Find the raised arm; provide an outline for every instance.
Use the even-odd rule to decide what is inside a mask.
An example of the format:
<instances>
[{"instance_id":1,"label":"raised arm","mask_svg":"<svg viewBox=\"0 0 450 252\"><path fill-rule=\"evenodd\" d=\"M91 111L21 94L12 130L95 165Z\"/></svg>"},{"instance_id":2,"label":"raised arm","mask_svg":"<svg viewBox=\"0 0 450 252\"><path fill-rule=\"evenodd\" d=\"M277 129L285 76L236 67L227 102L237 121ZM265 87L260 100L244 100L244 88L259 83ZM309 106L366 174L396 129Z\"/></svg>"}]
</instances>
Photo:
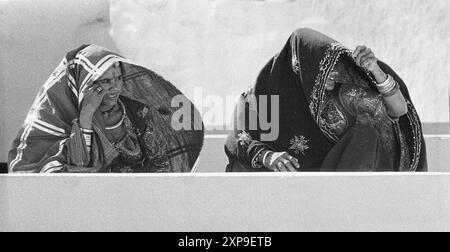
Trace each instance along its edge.
<instances>
[{"instance_id":1,"label":"raised arm","mask_svg":"<svg viewBox=\"0 0 450 252\"><path fill-rule=\"evenodd\" d=\"M372 73L377 83L377 87L385 102L386 109L390 117L397 119L404 115L408 113L408 109L406 101L402 93L398 84L393 77L385 73L380 67L378 63L378 60L375 55L371 49L364 46L358 46L353 53L353 57L358 65L365 68Z\"/></svg>"}]
</instances>

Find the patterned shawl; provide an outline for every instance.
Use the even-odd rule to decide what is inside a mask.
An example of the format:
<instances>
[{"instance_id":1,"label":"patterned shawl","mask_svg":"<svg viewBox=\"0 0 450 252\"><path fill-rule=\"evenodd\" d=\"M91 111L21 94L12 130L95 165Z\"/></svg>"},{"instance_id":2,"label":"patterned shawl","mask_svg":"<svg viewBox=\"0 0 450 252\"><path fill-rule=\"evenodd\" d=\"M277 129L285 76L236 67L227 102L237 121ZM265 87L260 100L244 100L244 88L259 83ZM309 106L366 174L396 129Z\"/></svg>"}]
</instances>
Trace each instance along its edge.
<instances>
[{"instance_id":1,"label":"patterned shawl","mask_svg":"<svg viewBox=\"0 0 450 252\"><path fill-rule=\"evenodd\" d=\"M202 146L204 137L203 126L198 112L193 105L180 108L172 107L171 103L174 97L182 97L184 101L189 102L176 87L153 72L101 47L94 45L84 45L68 53L40 90L9 153L9 172L27 173L76 172L90 173L103 172L105 167L111 164L114 159L119 156L118 152L106 137L104 128L98 112L94 115L93 126L94 131L91 158L89 158L82 136L78 122L83 96L83 90L99 77L116 62L122 62L123 79L124 83L121 96L143 104L149 108L152 118L155 136L159 137L169 159L177 160L171 168L170 172L190 172L193 168ZM193 130L185 129L178 131L171 126L172 115L179 112L194 115L189 122Z\"/></svg>"}]
</instances>

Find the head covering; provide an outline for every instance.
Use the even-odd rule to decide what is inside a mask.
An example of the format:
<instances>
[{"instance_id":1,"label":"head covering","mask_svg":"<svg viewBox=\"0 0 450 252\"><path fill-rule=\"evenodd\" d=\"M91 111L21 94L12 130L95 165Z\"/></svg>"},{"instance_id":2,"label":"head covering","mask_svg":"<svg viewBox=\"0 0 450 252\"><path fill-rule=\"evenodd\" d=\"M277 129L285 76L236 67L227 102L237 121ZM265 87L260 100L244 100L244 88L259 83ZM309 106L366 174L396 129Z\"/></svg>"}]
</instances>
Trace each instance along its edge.
<instances>
[{"instance_id":1,"label":"head covering","mask_svg":"<svg viewBox=\"0 0 450 252\"><path fill-rule=\"evenodd\" d=\"M185 106L181 108L171 107L173 97L182 97L188 101L176 87L155 73L97 45L83 45L67 54L40 90L28 114L25 122L17 137L9 154L10 171L17 172L42 172L43 166L52 167L52 163L66 166L86 172L101 172L104 167L112 162L119 154L105 136L104 131L105 127L98 118L99 112L94 116L93 125L96 140L93 144L93 162L92 167L82 167L87 165L86 161L81 158L76 158L77 153L69 153L74 150L79 150L83 146L68 146L78 141L70 141L74 136L75 127L79 117L84 96L83 92L90 84L101 76L115 63L121 62L124 85L120 96L126 99L144 104L150 111L154 125L154 136L164 140L166 154L171 158L187 153L188 158L187 163L188 168L178 168L173 167L173 171L186 172L192 169L202 147L204 134L201 120L198 111L192 106ZM174 130L171 125L171 119L172 113L187 110L193 116L191 122L191 130Z\"/></svg>"},{"instance_id":2,"label":"head covering","mask_svg":"<svg viewBox=\"0 0 450 252\"><path fill-rule=\"evenodd\" d=\"M323 34L310 29L298 29L292 35L280 53L271 59L261 71L254 86L244 96L254 95L259 102L260 95L279 95L279 122L280 126L278 140L262 143L277 151L287 151L292 155L297 156L293 151L296 144L304 154L299 158L304 171L318 171L324 159L328 153L340 139L320 118L320 113L324 105L326 81L339 59L345 57L350 58L345 62L352 62L368 81L373 81L372 76L365 70L357 66L351 56L352 52L336 41ZM380 67L397 81L406 100L409 108L408 114L402 117L394 127L406 137L406 145L409 150L411 162L410 171L418 171L426 169L426 155L425 144L422 133L421 123L412 102L406 86L399 76L385 63L379 62ZM227 151L229 155L237 152L237 146L227 144ZM252 138L259 140L262 130L250 131Z\"/></svg>"}]
</instances>

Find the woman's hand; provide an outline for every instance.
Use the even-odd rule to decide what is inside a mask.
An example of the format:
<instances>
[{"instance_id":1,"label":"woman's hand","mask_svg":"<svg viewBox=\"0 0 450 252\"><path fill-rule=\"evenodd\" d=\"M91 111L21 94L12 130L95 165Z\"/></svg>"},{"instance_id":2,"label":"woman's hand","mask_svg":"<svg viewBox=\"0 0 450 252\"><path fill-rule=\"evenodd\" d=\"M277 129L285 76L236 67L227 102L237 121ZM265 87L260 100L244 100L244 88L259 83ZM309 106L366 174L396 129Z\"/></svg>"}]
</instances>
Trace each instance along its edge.
<instances>
[{"instance_id":1,"label":"woman's hand","mask_svg":"<svg viewBox=\"0 0 450 252\"><path fill-rule=\"evenodd\" d=\"M358 46L353 53L353 57L354 57L356 63L361 67L365 68L372 73L372 74L375 78L375 79L378 83L382 83L386 81L388 77L386 73L379 67L378 60L374 53L371 49L366 46Z\"/></svg>"},{"instance_id":2,"label":"woman's hand","mask_svg":"<svg viewBox=\"0 0 450 252\"><path fill-rule=\"evenodd\" d=\"M353 57L358 65L365 68L371 72L378 84L383 83L388 79L388 75L380 68L378 64L378 60L375 56L371 49L365 46L358 46L353 53ZM388 97L384 97L385 104L388 115L396 119L408 113L408 109L407 104L405 99L400 89L393 94Z\"/></svg>"},{"instance_id":3,"label":"woman's hand","mask_svg":"<svg viewBox=\"0 0 450 252\"><path fill-rule=\"evenodd\" d=\"M84 98L82 103L82 107L80 115L80 124L81 128L86 129L92 129L92 121L94 114L101 104L104 96L107 92L99 85L93 84L93 85L85 89L84 94Z\"/></svg>"},{"instance_id":4,"label":"woman's hand","mask_svg":"<svg viewBox=\"0 0 450 252\"><path fill-rule=\"evenodd\" d=\"M371 72L373 72L379 69L378 60L372 50L366 46L362 45L363 46L358 46L353 53L353 57L358 65L361 67L365 68Z\"/></svg>"},{"instance_id":5,"label":"woman's hand","mask_svg":"<svg viewBox=\"0 0 450 252\"><path fill-rule=\"evenodd\" d=\"M267 155L267 156L263 163L264 163L265 167L275 172L297 172L299 168L300 170L300 165L297 159L293 157L286 152L272 152Z\"/></svg>"}]
</instances>

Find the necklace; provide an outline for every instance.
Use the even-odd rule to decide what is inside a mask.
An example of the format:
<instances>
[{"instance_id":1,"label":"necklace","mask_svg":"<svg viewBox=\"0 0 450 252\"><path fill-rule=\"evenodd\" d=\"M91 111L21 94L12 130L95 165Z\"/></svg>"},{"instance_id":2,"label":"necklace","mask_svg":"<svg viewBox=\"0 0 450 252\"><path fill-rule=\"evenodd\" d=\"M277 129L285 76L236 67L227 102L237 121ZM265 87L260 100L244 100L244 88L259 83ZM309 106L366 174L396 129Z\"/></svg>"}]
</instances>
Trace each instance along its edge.
<instances>
[{"instance_id":1,"label":"necklace","mask_svg":"<svg viewBox=\"0 0 450 252\"><path fill-rule=\"evenodd\" d=\"M122 108L123 112L122 118L121 119L118 123L114 125L109 127L105 127L106 130L113 130L119 128L123 123L126 117L126 111L124 105L119 101L120 104Z\"/></svg>"}]
</instances>

